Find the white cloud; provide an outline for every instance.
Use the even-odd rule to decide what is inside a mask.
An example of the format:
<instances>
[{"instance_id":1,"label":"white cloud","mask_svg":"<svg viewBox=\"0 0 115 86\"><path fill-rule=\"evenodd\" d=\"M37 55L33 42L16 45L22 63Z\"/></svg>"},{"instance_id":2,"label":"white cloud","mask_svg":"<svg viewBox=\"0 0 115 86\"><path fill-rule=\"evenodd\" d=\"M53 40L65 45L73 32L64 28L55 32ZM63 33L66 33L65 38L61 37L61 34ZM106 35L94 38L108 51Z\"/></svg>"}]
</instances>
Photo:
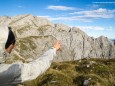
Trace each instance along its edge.
<instances>
[{"instance_id":1,"label":"white cloud","mask_svg":"<svg viewBox=\"0 0 115 86\"><path fill-rule=\"evenodd\" d=\"M23 8L23 6L16 6L19 8Z\"/></svg>"},{"instance_id":2,"label":"white cloud","mask_svg":"<svg viewBox=\"0 0 115 86\"><path fill-rule=\"evenodd\" d=\"M91 20L86 19L75 16L71 17L57 17L43 16L37 16L39 17L43 17L48 19L52 21L58 20L56 21L60 20L67 21L78 21L87 22L91 22ZM84 31L88 30L101 31L113 31L115 29L111 26L107 27L97 26L75 26L83 30ZM71 27L73 27L72 25Z\"/></svg>"},{"instance_id":3,"label":"white cloud","mask_svg":"<svg viewBox=\"0 0 115 86\"><path fill-rule=\"evenodd\" d=\"M47 18L50 20L54 20L52 21L59 20L71 21L75 21L88 22L92 22L94 18L95 19L99 19L103 18L108 19L106 18L111 18L115 17L115 9L113 10L109 10L101 8L100 8L96 10L81 11L80 11L72 13L69 13L72 15L65 16L67 15L57 17L45 16L41 16Z\"/></svg>"},{"instance_id":4,"label":"white cloud","mask_svg":"<svg viewBox=\"0 0 115 86\"><path fill-rule=\"evenodd\" d=\"M96 26L76 26L79 28L83 30L98 30L101 31L106 29L104 27Z\"/></svg>"},{"instance_id":5,"label":"white cloud","mask_svg":"<svg viewBox=\"0 0 115 86\"><path fill-rule=\"evenodd\" d=\"M61 0L55 0L53 1L57 1L57 2Z\"/></svg>"},{"instance_id":6,"label":"white cloud","mask_svg":"<svg viewBox=\"0 0 115 86\"><path fill-rule=\"evenodd\" d=\"M115 4L115 2L92 2L95 4Z\"/></svg>"},{"instance_id":7,"label":"white cloud","mask_svg":"<svg viewBox=\"0 0 115 86\"><path fill-rule=\"evenodd\" d=\"M99 8L100 5L94 4L90 7L95 8Z\"/></svg>"},{"instance_id":8,"label":"white cloud","mask_svg":"<svg viewBox=\"0 0 115 86\"><path fill-rule=\"evenodd\" d=\"M49 19L51 17L49 16L39 16L37 17L41 17Z\"/></svg>"},{"instance_id":9,"label":"white cloud","mask_svg":"<svg viewBox=\"0 0 115 86\"><path fill-rule=\"evenodd\" d=\"M87 22L91 22L91 20L88 20L84 18L82 18L75 16L70 16L72 17L68 16L70 17L60 17L50 18L50 20L59 20L72 21L78 21Z\"/></svg>"},{"instance_id":10,"label":"white cloud","mask_svg":"<svg viewBox=\"0 0 115 86\"><path fill-rule=\"evenodd\" d=\"M60 20L67 21L79 21L86 22L90 22L92 21L81 17L75 16L71 16L65 17L62 15L61 17L57 17L45 16L37 16L39 17L43 17L48 19L52 21L56 21Z\"/></svg>"},{"instance_id":11,"label":"white cloud","mask_svg":"<svg viewBox=\"0 0 115 86\"><path fill-rule=\"evenodd\" d=\"M109 10L101 8L100 8L96 10L82 11L71 13L69 13L75 15L75 14L79 16L80 14L81 17L88 18L113 18L115 15L115 9L113 10Z\"/></svg>"},{"instance_id":12,"label":"white cloud","mask_svg":"<svg viewBox=\"0 0 115 86\"><path fill-rule=\"evenodd\" d=\"M111 26L110 26L105 30L110 31L111 31L115 29Z\"/></svg>"},{"instance_id":13,"label":"white cloud","mask_svg":"<svg viewBox=\"0 0 115 86\"><path fill-rule=\"evenodd\" d=\"M77 9L73 7L61 6L57 6L51 5L47 7L47 9L56 10L75 10Z\"/></svg>"},{"instance_id":14,"label":"white cloud","mask_svg":"<svg viewBox=\"0 0 115 86\"><path fill-rule=\"evenodd\" d=\"M107 31L111 31L115 29L111 26L107 27L95 26L76 26L79 28L85 31L86 30L91 30L104 31L102 30Z\"/></svg>"}]
</instances>

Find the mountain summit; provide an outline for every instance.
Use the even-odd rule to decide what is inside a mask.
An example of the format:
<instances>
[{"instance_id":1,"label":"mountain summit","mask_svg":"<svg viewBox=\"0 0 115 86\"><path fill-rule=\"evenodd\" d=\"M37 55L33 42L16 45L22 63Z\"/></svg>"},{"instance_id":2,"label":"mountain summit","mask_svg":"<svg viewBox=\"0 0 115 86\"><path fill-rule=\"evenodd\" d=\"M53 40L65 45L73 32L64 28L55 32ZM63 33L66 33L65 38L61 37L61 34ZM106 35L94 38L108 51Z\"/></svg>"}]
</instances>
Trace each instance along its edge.
<instances>
[{"instance_id":1,"label":"mountain summit","mask_svg":"<svg viewBox=\"0 0 115 86\"><path fill-rule=\"evenodd\" d=\"M55 24L44 18L38 17L39 16L34 16L27 14L29 15L20 15L11 17L5 16L1 16L0 19L0 25L7 25L11 27L12 27L17 39L17 46L13 53L15 58L20 58L26 61L30 61L30 59L36 59L36 57L40 55L45 51L52 46L55 41L56 40L60 40L62 44L62 49L57 53L58 55L59 56L55 58L54 61L65 61L76 60L84 58L115 58L115 47L114 42L113 42L109 39L107 37L101 36L98 38L94 38L89 36L79 28L75 27L70 27L66 25L62 24Z\"/></svg>"}]
</instances>

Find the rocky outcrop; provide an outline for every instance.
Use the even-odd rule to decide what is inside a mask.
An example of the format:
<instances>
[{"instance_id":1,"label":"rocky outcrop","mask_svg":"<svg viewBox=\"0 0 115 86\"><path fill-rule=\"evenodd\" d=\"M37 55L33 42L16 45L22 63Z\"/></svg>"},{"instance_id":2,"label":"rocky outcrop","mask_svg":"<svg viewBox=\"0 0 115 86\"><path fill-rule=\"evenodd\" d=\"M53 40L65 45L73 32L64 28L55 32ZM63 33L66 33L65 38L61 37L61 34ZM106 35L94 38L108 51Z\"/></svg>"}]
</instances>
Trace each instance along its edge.
<instances>
[{"instance_id":1,"label":"rocky outcrop","mask_svg":"<svg viewBox=\"0 0 115 86\"><path fill-rule=\"evenodd\" d=\"M54 24L46 19L44 18L34 16L30 15L18 15L20 16L8 17L0 17L0 24L2 24L7 25L12 27L17 39L17 46L15 50L15 52L16 52L14 56L16 57L20 55L21 58L22 56L25 60L30 58L35 59L45 51L52 46L56 39L61 40L62 46L61 50L57 52L58 56L53 60L56 61L62 61L75 60L85 58L115 58L115 47L114 42L113 42L106 37L102 36L98 38L89 37L86 33L82 31L78 28L74 27L70 27L63 24Z\"/></svg>"}]
</instances>

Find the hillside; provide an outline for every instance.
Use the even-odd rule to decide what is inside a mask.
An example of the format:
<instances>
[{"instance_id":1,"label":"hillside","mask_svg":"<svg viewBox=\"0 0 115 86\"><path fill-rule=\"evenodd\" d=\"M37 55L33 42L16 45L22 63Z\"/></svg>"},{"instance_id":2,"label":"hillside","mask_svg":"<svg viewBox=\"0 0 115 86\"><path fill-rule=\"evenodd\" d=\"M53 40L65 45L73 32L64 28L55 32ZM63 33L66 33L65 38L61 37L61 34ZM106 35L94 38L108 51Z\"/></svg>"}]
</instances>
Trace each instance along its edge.
<instances>
[{"instance_id":1,"label":"hillside","mask_svg":"<svg viewBox=\"0 0 115 86\"><path fill-rule=\"evenodd\" d=\"M115 43L106 37L102 36L95 38L89 36L79 28L75 27L70 27L66 25L62 24L55 24L44 18L39 17L28 14L29 15L20 15L11 17L7 16L4 16L0 17L0 25L6 25L11 27L16 37L16 46L17 46L11 54L12 58L7 58L7 63L11 63L17 61L29 62L37 58L46 51L53 46L53 45L56 40L60 40L62 45L62 46L61 50L57 52L57 57L54 58L54 61L50 68L47 72L40 76L35 80L27 82L25 82L23 86L83 86L83 84L87 84L88 81L88 85L84 85L85 86L114 86L115 84L114 79L115 81Z\"/></svg>"},{"instance_id":2,"label":"hillside","mask_svg":"<svg viewBox=\"0 0 115 86\"><path fill-rule=\"evenodd\" d=\"M83 59L81 60L75 61L59 62L54 62L49 70L45 73L39 77L35 80L24 83L24 86L115 86L115 59L108 59L110 60L104 59ZM87 83L87 79L88 81L88 85L86 85Z\"/></svg>"}]
</instances>

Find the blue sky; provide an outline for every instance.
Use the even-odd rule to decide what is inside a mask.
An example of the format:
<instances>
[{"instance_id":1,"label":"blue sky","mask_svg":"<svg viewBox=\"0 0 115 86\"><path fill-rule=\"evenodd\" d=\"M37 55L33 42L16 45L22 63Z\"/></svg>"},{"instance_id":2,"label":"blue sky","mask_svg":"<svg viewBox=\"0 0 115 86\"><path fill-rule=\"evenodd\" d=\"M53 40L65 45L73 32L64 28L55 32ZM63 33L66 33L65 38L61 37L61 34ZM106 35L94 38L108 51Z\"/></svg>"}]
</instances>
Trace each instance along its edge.
<instances>
[{"instance_id":1,"label":"blue sky","mask_svg":"<svg viewBox=\"0 0 115 86\"><path fill-rule=\"evenodd\" d=\"M39 16L48 18L49 20L54 22L55 23L61 23L65 24L69 26L75 26L80 28L90 36L97 37L101 36L101 35L105 36L109 38L115 39L115 0L0 0L0 16L14 16L24 14L31 14L35 16Z\"/></svg>"}]
</instances>

